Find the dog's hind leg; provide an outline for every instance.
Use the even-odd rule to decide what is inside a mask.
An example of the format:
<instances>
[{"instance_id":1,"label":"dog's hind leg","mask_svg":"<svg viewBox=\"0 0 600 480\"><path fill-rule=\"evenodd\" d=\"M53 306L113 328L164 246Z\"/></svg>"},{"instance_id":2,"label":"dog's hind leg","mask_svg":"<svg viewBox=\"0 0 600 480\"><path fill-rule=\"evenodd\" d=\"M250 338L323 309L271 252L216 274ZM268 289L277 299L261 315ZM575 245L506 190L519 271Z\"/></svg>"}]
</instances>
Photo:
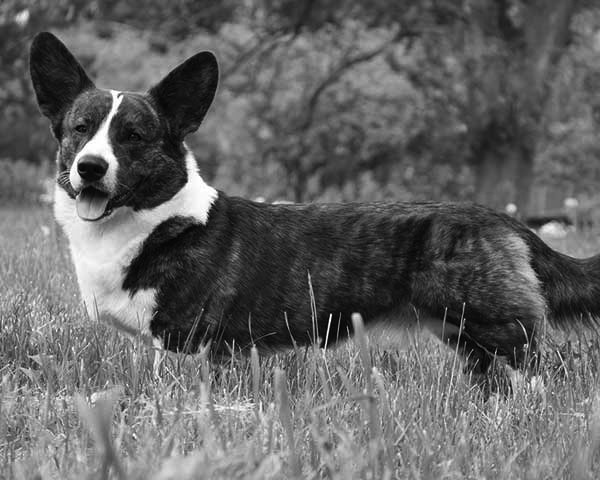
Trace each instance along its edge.
<instances>
[{"instance_id":1,"label":"dog's hind leg","mask_svg":"<svg viewBox=\"0 0 600 480\"><path fill-rule=\"evenodd\" d=\"M537 340L536 331L537 322L532 319L528 322L517 320L491 328L478 325L471 326L470 334L475 337L478 345L484 345L483 350L488 354L487 358L491 360L488 366L492 364L495 357L502 360L490 371L489 378L484 379L484 383L492 382L490 391L504 392L504 394L527 391L533 391L543 395L544 384L539 374L539 367L540 353Z\"/></svg>"},{"instance_id":2,"label":"dog's hind leg","mask_svg":"<svg viewBox=\"0 0 600 480\"><path fill-rule=\"evenodd\" d=\"M457 351L466 362L465 368L465 372L477 374L484 374L488 371L494 360L494 354L488 351L483 347L479 345L464 333L461 335L453 335L444 339L446 344L451 348Z\"/></svg>"},{"instance_id":3,"label":"dog's hind leg","mask_svg":"<svg viewBox=\"0 0 600 480\"><path fill-rule=\"evenodd\" d=\"M497 357L503 358L513 369L532 372L538 369L539 351L536 336L535 322L515 321L488 324L476 322L466 322L460 342L468 352L469 349L482 351L492 358Z\"/></svg>"},{"instance_id":4,"label":"dog's hind leg","mask_svg":"<svg viewBox=\"0 0 600 480\"><path fill-rule=\"evenodd\" d=\"M446 316L443 321L436 320L434 316L428 315L425 320L421 319L418 323L421 328L425 328L451 349L456 351L466 363L464 371L482 374L488 370L494 359L494 352L487 350L485 346L480 344L469 335L465 330L465 323L463 318Z\"/></svg>"}]
</instances>

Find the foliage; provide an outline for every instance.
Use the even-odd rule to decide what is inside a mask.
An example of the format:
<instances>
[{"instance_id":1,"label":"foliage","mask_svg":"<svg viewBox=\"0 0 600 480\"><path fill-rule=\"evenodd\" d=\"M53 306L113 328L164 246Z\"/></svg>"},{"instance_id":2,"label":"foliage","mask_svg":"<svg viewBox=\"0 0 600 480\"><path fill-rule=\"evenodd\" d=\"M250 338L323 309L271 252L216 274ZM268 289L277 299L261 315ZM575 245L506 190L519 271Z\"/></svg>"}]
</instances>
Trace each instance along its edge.
<instances>
[{"instance_id":1,"label":"foliage","mask_svg":"<svg viewBox=\"0 0 600 480\"><path fill-rule=\"evenodd\" d=\"M0 158L0 170L2 173L0 176L0 205L23 205L39 203L46 203L50 201L54 182L51 176L49 165L37 165L21 160L12 160Z\"/></svg>"},{"instance_id":2,"label":"foliage","mask_svg":"<svg viewBox=\"0 0 600 480\"><path fill-rule=\"evenodd\" d=\"M600 64L597 59L600 46L600 38L598 27L600 23L600 10L577 16L575 20L576 29L580 34L563 59L553 85L552 95L549 101L547 117L548 127L546 132L544 145L540 150L537 167L537 183L568 191L570 195L577 193L597 194L600 171L597 163L600 156L600 145L598 141L600 130Z\"/></svg>"},{"instance_id":3,"label":"foliage","mask_svg":"<svg viewBox=\"0 0 600 480\"><path fill-rule=\"evenodd\" d=\"M47 29L67 26L75 21L79 13L87 9L85 0L59 0L51 2L36 0L3 0L0 4L0 156L26 160L33 163L51 163L53 144L49 136L47 124L40 117L29 81L27 57L30 39L36 32Z\"/></svg>"},{"instance_id":4,"label":"foliage","mask_svg":"<svg viewBox=\"0 0 600 480\"><path fill-rule=\"evenodd\" d=\"M90 2L83 0L58 0L50 2L39 0L3 0L0 6L0 101L0 151L5 157L22 158L33 163L52 163L54 145L45 122L39 114L28 78L27 58L29 43L34 34L40 31L77 25L82 29L90 19L99 22L94 31L95 37L106 38L112 35L114 22L123 21L149 29L155 29L159 23L164 27L165 35L180 39L193 34L199 29L206 30L210 25L215 30L232 14L234 2L184 1L162 3L153 1L137 2L134 9L131 3L117 0L97 0ZM87 54L80 59L86 67L93 63L96 52L88 49ZM165 43L151 40L150 45L154 50L165 51ZM126 44L121 44L117 46L121 52L127 52ZM165 22L166 17L174 20ZM130 64L129 73L133 71Z\"/></svg>"},{"instance_id":5,"label":"foliage","mask_svg":"<svg viewBox=\"0 0 600 480\"><path fill-rule=\"evenodd\" d=\"M596 152L594 142L597 126L591 122L597 64L600 11L593 2L580 2L579 10L563 12L569 27L568 33L545 24L549 15L536 15L536 1L506 0L417 2L380 0L367 4L345 0L325 1L252 0L247 2L163 2L144 0L142 8L120 0L61 0L55 4L32 0L11 0L0 5L0 55L2 59L0 99L0 149L2 156L49 164L54 146L46 125L36 110L26 74L26 45L34 31L53 28L83 61L100 86L134 90L146 88L188 55L207 47L218 53L223 78L217 100L199 134L188 139L201 162L205 176L230 192L276 200L431 199L474 199L500 206L519 194L522 204L534 178L537 186L566 184L570 193L594 189ZM560 0L551 8L571 8L570 0Z\"/></svg>"},{"instance_id":6,"label":"foliage","mask_svg":"<svg viewBox=\"0 0 600 480\"><path fill-rule=\"evenodd\" d=\"M217 33L222 24L230 20L236 10L238 2L231 0L221 0L217 2L210 0L181 0L170 2L159 2L155 0L139 0L133 3L126 0L95 0L94 4L97 11L95 17L107 21L118 22L130 25L156 33L160 32L169 38L183 40L200 32ZM161 49L159 41L154 46ZM110 29L104 33L110 36Z\"/></svg>"}]
</instances>

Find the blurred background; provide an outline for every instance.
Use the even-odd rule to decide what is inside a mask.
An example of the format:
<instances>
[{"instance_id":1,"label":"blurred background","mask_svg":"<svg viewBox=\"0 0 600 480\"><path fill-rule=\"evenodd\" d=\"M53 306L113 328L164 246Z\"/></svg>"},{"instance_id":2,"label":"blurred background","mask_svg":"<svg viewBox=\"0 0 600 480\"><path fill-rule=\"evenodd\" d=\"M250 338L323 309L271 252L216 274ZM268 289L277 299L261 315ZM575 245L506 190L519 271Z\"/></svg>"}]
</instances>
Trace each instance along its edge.
<instances>
[{"instance_id":1,"label":"blurred background","mask_svg":"<svg viewBox=\"0 0 600 480\"><path fill-rule=\"evenodd\" d=\"M55 145L46 120L38 113L28 76L27 54L34 33L50 29L75 53L99 87L133 90L145 90L188 56L205 48L214 51L220 60L221 82L216 101L199 131L188 139L207 182L230 193L271 201L426 200L473 200L502 210L511 202L521 217L560 215L566 198L577 198L580 211L597 211L600 177L600 2L592 0L310 0L138 0L0 0L0 199L3 203L38 201L53 172Z\"/></svg>"}]
</instances>

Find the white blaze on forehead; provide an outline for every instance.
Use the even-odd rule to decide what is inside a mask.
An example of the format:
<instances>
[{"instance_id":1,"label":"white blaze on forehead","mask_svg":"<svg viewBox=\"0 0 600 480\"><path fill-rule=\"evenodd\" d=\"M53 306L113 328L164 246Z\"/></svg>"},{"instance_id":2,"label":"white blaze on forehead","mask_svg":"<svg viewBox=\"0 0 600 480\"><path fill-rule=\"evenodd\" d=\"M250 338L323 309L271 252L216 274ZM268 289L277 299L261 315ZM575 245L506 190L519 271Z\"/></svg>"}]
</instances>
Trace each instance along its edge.
<instances>
[{"instance_id":1,"label":"white blaze on forehead","mask_svg":"<svg viewBox=\"0 0 600 480\"><path fill-rule=\"evenodd\" d=\"M112 102L110 111L104 119L94 136L87 142L76 156L70 171L69 177L71 184L75 190L79 190L82 185L82 181L77 171L77 165L80 159L86 155L93 155L103 158L108 164L108 169L102 181L106 187L112 192L116 186L118 163L111 144L109 136L109 131L110 125L117 112L123 98L122 92L111 90Z\"/></svg>"}]
</instances>

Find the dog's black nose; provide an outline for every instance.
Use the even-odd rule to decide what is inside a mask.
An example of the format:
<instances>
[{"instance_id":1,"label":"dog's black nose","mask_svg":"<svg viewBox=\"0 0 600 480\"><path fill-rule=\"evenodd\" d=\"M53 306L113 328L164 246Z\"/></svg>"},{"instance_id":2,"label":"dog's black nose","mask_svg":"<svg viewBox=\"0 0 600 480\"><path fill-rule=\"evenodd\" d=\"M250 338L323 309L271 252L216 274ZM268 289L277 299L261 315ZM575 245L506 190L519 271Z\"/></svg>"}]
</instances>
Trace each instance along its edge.
<instances>
[{"instance_id":1,"label":"dog's black nose","mask_svg":"<svg viewBox=\"0 0 600 480\"><path fill-rule=\"evenodd\" d=\"M108 163L101 157L93 155L85 155L79 159L77 166L78 173L83 180L90 182L98 181L105 175L108 168Z\"/></svg>"}]
</instances>

